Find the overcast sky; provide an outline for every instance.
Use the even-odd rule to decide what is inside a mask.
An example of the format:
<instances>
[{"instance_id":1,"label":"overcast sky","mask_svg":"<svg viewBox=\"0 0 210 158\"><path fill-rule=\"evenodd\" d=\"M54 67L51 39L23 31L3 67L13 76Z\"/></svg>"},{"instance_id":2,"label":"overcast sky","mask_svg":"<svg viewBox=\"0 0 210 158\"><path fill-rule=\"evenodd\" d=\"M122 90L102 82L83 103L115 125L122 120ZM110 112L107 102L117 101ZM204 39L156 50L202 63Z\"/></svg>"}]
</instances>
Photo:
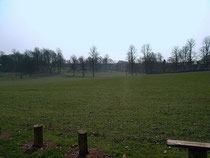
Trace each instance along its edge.
<instances>
[{"instance_id":1,"label":"overcast sky","mask_svg":"<svg viewBox=\"0 0 210 158\"><path fill-rule=\"evenodd\" d=\"M22 52L26 49L32 49L35 47L55 49L61 48L66 59L69 59L72 54L88 56L89 48L95 45L102 56L107 53L112 58L116 60L120 59L125 61L127 51L130 44L135 45L138 51L139 56L141 47L144 44L150 43L154 52L161 52L165 58L169 57L171 50L174 46L183 46L190 37L196 40L196 50L198 51L204 37L210 35L210 0L0 0L0 50L9 53L14 48Z\"/></svg>"}]
</instances>

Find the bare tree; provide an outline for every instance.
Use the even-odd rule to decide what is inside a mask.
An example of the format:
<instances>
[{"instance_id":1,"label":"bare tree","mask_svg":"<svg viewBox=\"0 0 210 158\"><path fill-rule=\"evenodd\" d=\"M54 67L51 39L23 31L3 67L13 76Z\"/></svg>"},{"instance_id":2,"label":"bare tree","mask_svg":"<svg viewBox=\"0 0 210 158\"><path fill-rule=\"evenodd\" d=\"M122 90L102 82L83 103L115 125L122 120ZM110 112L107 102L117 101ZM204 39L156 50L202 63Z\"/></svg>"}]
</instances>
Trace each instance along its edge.
<instances>
[{"instance_id":1,"label":"bare tree","mask_svg":"<svg viewBox=\"0 0 210 158\"><path fill-rule=\"evenodd\" d=\"M85 78L85 60L83 56L81 56L81 58L80 56L78 60L82 71L83 78L84 76Z\"/></svg>"},{"instance_id":2,"label":"bare tree","mask_svg":"<svg viewBox=\"0 0 210 158\"><path fill-rule=\"evenodd\" d=\"M76 67L77 63L77 57L74 55L72 55L70 59L70 62L73 73L73 76L75 76Z\"/></svg>"},{"instance_id":3,"label":"bare tree","mask_svg":"<svg viewBox=\"0 0 210 158\"><path fill-rule=\"evenodd\" d=\"M163 63L161 62L163 62L163 58L162 54L158 52L157 55L156 59L157 57L157 62Z\"/></svg>"},{"instance_id":4,"label":"bare tree","mask_svg":"<svg viewBox=\"0 0 210 158\"><path fill-rule=\"evenodd\" d=\"M195 45L195 40L193 39L189 39L187 42L186 46L188 47L188 61L190 71L192 68L192 64L193 60L192 55L193 57L193 49Z\"/></svg>"},{"instance_id":5,"label":"bare tree","mask_svg":"<svg viewBox=\"0 0 210 158\"><path fill-rule=\"evenodd\" d=\"M185 71L186 69L186 68L188 60L188 55L189 47L185 45L185 47L184 45L180 51L179 50L179 54L180 62L181 62L184 69Z\"/></svg>"},{"instance_id":6,"label":"bare tree","mask_svg":"<svg viewBox=\"0 0 210 158\"><path fill-rule=\"evenodd\" d=\"M130 71L131 75L133 75L135 67L136 57L136 50L135 46L131 45L130 45L127 55L128 65L129 73Z\"/></svg>"},{"instance_id":7,"label":"bare tree","mask_svg":"<svg viewBox=\"0 0 210 158\"><path fill-rule=\"evenodd\" d=\"M200 50L202 54L200 55L202 55L202 59L204 63L206 69L208 69L209 64L210 60L210 36L206 36L208 37L205 37L203 41L203 45Z\"/></svg>"},{"instance_id":8,"label":"bare tree","mask_svg":"<svg viewBox=\"0 0 210 158\"><path fill-rule=\"evenodd\" d=\"M162 72L165 73L166 71L166 60L164 59L162 63Z\"/></svg>"},{"instance_id":9,"label":"bare tree","mask_svg":"<svg viewBox=\"0 0 210 158\"><path fill-rule=\"evenodd\" d=\"M50 68L52 73L53 70L54 72L56 68L56 64L57 56L55 52L56 51L50 50L51 62L51 68Z\"/></svg>"},{"instance_id":10,"label":"bare tree","mask_svg":"<svg viewBox=\"0 0 210 158\"><path fill-rule=\"evenodd\" d=\"M92 76L95 77L95 71L98 60L99 54L97 51L97 49L94 45L90 50L89 54L90 56L91 62L90 60L91 64L90 62L92 71Z\"/></svg>"},{"instance_id":11,"label":"bare tree","mask_svg":"<svg viewBox=\"0 0 210 158\"><path fill-rule=\"evenodd\" d=\"M62 65L63 67L64 60L61 49L59 48L56 49L57 55L57 63L58 73L61 73Z\"/></svg>"},{"instance_id":12,"label":"bare tree","mask_svg":"<svg viewBox=\"0 0 210 158\"><path fill-rule=\"evenodd\" d=\"M178 70L179 58L179 54L180 50L178 46L175 46L172 51L172 54L171 61L175 66L176 73Z\"/></svg>"},{"instance_id":13,"label":"bare tree","mask_svg":"<svg viewBox=\"0 0 210 158\"><path fill-rule=\"evenodd\" d=\"M152 49L150 45L148 44L144 44L146 45L143 45L141 49L141 53L143 54L143 60L142 58L144 65L145 69L145 73L148 74L148 73L152 73L155 60L156 60L156 56L155 55L152 51Z\"/></svg>"},{"instance_id":14,"label":"bare tree","mask_svg":"<svg viewBox=\"0 0 210 158\"><path fill-rule=\"evenodd\" d=\"M141 51L143 54L143 56L144 60L145 60L149 59L151 51L152 51L150 44L145 44L144 46L143 44Z\"/></svg>"},{"instance_id":15,"label":"bare tree","mask_svg":"<svg viewBox=\"0 0 210 158\"><path fill-rule=\"evenodd\" d=\"M109 62L110 59L108 54L105 54L104 58L103 59L104 70L107 71L107 66Z\"/></svg>"}]
</instances>

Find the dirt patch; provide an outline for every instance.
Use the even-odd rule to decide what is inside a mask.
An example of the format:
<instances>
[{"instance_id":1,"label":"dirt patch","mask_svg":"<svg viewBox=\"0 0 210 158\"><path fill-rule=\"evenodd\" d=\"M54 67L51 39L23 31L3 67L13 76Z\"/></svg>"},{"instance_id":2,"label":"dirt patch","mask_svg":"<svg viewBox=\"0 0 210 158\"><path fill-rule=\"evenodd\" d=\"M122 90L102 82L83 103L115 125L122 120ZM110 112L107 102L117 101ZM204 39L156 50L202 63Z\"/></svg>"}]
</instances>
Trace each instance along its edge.
<instances>
[{"instance_id":1,"label":"dirt patch","mask_svg":"<svg viewBox=\"0 0 210 158\"><path fill-rule=\"evenodd\" d=\"M110 158L112 157L106 154L106 153L101 150L103 149L97 148L89 148L88 150L89 154L84 157L80 156L79 153L79 147L77 146L73 147L68 148L68 151L66 155L65 153L65 158Z\"/></svg>"},{"instance_id":2,"label":"dirt patch","mask_svg":"<svg viewBox=\"0 0 210 158\"><path fill-rule=\"evenodd\" d=\"M40 152L46 150L50 148L55 148L57 147L56 144L50 141L44 141L43 146L41 147L37 147L33 145L33 141L29 141L27 142L26 142L20 147L22 151L24 151L25 154L30 154L34 152Z\"/></svg>"},{"instance_id":3,"label":"dirt patch","mask_svg":"<svg viewBox=\"0 0 210 158\"><path fill-rule=\"evenodd\" d=\"M11 132L9 132L1 131L0 139L1 138L10 138L11 136Z\"/></svg>"}]
</instances>

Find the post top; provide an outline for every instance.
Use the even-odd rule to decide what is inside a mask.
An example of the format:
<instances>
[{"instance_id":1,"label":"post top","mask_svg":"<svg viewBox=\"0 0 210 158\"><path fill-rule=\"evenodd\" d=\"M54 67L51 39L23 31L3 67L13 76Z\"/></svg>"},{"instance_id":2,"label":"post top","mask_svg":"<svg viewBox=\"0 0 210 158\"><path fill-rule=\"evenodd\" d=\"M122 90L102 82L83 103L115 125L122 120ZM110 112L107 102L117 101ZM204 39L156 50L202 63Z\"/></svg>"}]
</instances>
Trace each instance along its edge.
<instances>
[{"instance_id":1,"label":"post top","mask_svg":"<svg viewBox=\"0 0 210 158\"><path fill-rule=\"evenodd\" d=\"M167 140L167 145L169 146L173 146L187 148L198 148L208 150L210 150L210 143L196 142L187 141L175 140Z\"/></svg>"},{"instance_id":2,"label":"post top","mask_svg":"<svg viewBox=\"0 0 210 158\"><path fill-rule=\"evenodd\" d=\"M36 128L43 127L43 125L39 124L37 124L32 127Z\"/></svg>"},{"instance_id":3,"label":"post top","mask_svg":"<svg viewBox=\"0 0 210 158\"><path fill-rule=\"evenodd\" d=\"M85 130L78 130L78 134L86 134L88 132Z\"/></svg>"}]
</instances>

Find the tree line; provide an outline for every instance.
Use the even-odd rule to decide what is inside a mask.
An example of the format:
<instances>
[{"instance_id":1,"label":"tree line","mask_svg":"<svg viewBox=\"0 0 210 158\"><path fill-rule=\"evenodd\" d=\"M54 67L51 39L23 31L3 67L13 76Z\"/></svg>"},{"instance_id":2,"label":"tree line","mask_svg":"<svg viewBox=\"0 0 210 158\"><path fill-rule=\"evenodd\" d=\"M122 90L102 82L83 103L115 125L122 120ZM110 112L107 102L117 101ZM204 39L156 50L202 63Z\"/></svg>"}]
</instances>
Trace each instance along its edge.
<instances>
[{"instance_id":1,"label":"tree line","mask_svg":"<svg viewBox=\"0 0 210 158\"><path fill-rule=\"evenodd\" d=\"M210 70L210 36L208 36L203 39L202 45L198 53L194 49L196 43L194 39L191 39L187 40L186 44L181 48L177 46L174 47L171 52L171 55L167 60L163 58L162 54L158 52L159 53L154 53L150 45L146 44L141 47L141 55L139 59L137 56L137 49L132 44L129 48L127 55L127 59L128 63L126 68L126 72L130 73L131 75L139 73L144 73L148 74L157 73L183 72L191 71L195 71Z\"/></svg>"},{"instance_id":2,"label":"tree line","mask_svg":"<svg viewBox=\"0 0 210 158\"><path fill-rule=\"evenodd\" d=\"M27 50L23 53L21 53L17 50L13 49L11 54L7 55L3 52L1 50L0 55L0 71L3 72L11 72L18 73L22 78L22 75L27 74L31 75L35 73L39 73L48 72L52 73L53 71L56 72L60 73L62 68L62 66L65 61L63 57L62 52L59 48L55 51L48 49L42 48L44 49L40 49L36 47L34 50Z\"/></svg>"},{"instance_id":3,"label":"tree line","mask_svg":"<svg viewBox=\"0 0 210 158\"><path fill-rule=\"evenodd\" d=\"M75 72L77 71L81 71L82 72L82 76L85 77L85 73L88 71L92 72L92 77L95 77L95 72L102 71L106 71L111 69L107 67L114 64L114 61L110 58L108 54L107 54L103 57L102 58L94 45L90 50L89 52L89 56L86 58L82 57L84 56L77 57L76 55L72 55L70 58L70 60L67 60L66 64L68 68L70 66L71 69L73 73L73 76L75 76Z\"/></svg>"},{"instance_id":4,"label":"tree line","mask_svg":"<svg viewBox=\"0 0 210 158\"><path fill-rule=\"evenodd\" d=\"M88 59L82 56L78 57L76 55L72 55L69 60L65 60L62 53L61 49L56 49L56 51L49 49L44 48L40 50L37 46L34 50L26 50L25 52L21 53L17 50L13 49L11 54L6 55L3 51L0 51L0 72L12 72L18 74L22 78L23 75L30 75L38 73L61 73L61 70L66 68L72 70L73 74L74 77L77 70L82 72L82 76L85 77L85 73L88 71L92 71L92 76L95 77L95 72L98 71L104 71L108 70L108 65L112 64L113 60L109 58L108 54L107 54L103 57L100 56L95 46L93 46L90 50Z\"/></svg>"},{"instance_id":5,"label":"tree line","mask_svg":"<svg viewBox=\"0 0 210 158\"><path fill-rule=\"evenodd\" d=\"M31 75L38 73L61 73L61 69L68 69L72 71L72 75L76 77L76 72L81 72L82 76L85 77L87 71L91 72L92 76L95 77L95 72L112 70L113 71L120 71L125 72L132 75L142 73L150 74L157 73L183 72L190 71L210 70L210 37L206 36L203 41L202 46L199 51L200 52L195 52L194 48L196 43L194 39L189 39L184 46L180 48L176 45L171 52L171 56L167 60L163 58L162 54L158 52L157 53L153 52L151 46L148 44L144 44L141 48L140 53L140 57L137 56L137 48L133 45L130 46L127 53L127 60L115 62L110 58L108 54L102 57L95 46L92 47L89 52L89 56L86 58L82 56L78 57L76 55L72 55L69 60L65 60L62 53L61 49L52 50L44 48L40 49L37 47L32 50L27 50L22 53L14 49L13 49L11 53L7 55L4 52L0 51L0 72L12 72L17 74L21 77L25 74Z\"/></svg>"}]
</instances>

